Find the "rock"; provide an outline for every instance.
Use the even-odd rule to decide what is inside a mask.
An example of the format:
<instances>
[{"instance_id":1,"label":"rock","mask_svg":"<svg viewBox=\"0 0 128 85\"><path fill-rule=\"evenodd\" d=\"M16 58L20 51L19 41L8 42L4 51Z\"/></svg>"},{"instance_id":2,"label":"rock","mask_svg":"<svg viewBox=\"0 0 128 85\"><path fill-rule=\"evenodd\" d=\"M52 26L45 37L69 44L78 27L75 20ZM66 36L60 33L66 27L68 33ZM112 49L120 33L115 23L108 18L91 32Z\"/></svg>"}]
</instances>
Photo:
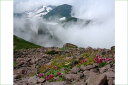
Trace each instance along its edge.
<instances>
[{"instance_id":1,"label":"rock","mask_svg":"<svg viewBox=\"0 0 128 85\"><path fill-rule=\"evenodd\" d=\"M87 65L85 68L85 70L89 70L95 67L92 66L94 65Z\"/></svg>"},{"instance_id":2,"label":"rock","mask_svg":"<svg viewBox=\"0 0 128 85\"><path fill-rule=\"evenodd\" d=\"M14 77L14 79L20 79L21 77L21 75L17 74L15 74Z\"/></svg>"},{"instance_id":3,"label":"rock","mask_svg":"<svg viewBox=\"0 0 128 85\"><path fill-rule=\"evenodd\" d=\"M107 71L108 70L104 67L103 67L99 69L100 73L103 73Z\"/></svg>"},{"instance_id":4,"label":"rock","mask_svg":"<svg viewBox=\"0 0 128 85\"><path fill-rule=\"evenodd\" d=\"M41 78L37 80L39 84L40 83L42 83L46 80L43 78Z\"/></svg>"},{"instance_id":5,"label":"rock","mask_svg":"<svg viewBox=\"0 0 128 85\"><path fill-rule=\"evenodd\" d=\"M95 68L97 66L91 65L89 65L85 66L83 65L79 68L83 71L88 70Z\"/></svg>"},{"instance_id":6,"label":"rock","mask_svg":"<svg viewBox=\"0 0 128 85\"><path fill-rule=\"evenodd\" d=\"M28 80L28 83L36 84L38 82L38 78L36 76L32 76L34 77L30 77Z\"/></svg>"},{"instance_id":7,"label":"rock","mask_svg":"<svg viewBox=\"0 0 128 85\"><path fill-rule=\"evenodd\" d=\"M90 73L91 72L99 73L99 70L97 69L90 69Z\"/></svg>"},{"instance_id":8,"label":"rock","mask_svg":"<svg viewBox=\"0 0 128 85\"><path fill-rule=\"evenodd\" d=\"M104 55L108 53L106 51L102 51L101 54Z\"/></svg>"},{"instance_id":9,"label":"rock","mask_svg":"<svg viewBox=\"0 0 128 85\"><path fill-rule=\"evenodd\" d=\"M74 74L65 74L64 77L66 80L71 80L69 81L75 80L79 80L80 79L80 75Z\"/></svg>"},{"instance_id":10,"label":"rock","mask_svg":"<svg viewBox=\"0 0 128 85\"><path fill-rule=\"evenodd\" d=\"M55 82L56 81L60 79L60 77L58 76L56 77L54 77Z\"/></svg>"},{"instance_id":11,"label":"rock","mask_svg":"<svg viewBox=\"0 0 128 85\"><path fill-rule=\"evenodd\" d=\"M112 58L114 56L112 54L108 54L108 57Z\"/></svg>"},{"instance_id":12,"label":"rock","mask_svg":"<svg viewBox=\"0 0 128 85\"><path fill-rule=\"evenodd\" d=\"M92 47L88 47L84 50L87 51L88 51L92 52L93 50L93 48Z\"/></svg>"},{"instance_id":13,"label":"rock","mask_svg":"<svg viewBox=\"0 0 128 85\"><path fill-rule=\"evenodd\" d=\"M115 72L115 69L111 68L109 68L108 71L112 71Z\"/></svg>"},{"instance_id":14,"label":"rock","mask_svg":"<svg viewBox=\"0 0 128 85\"><path fill-rule=\"evenodd\" d=\"M112 46L111 49L112 50L114 51L115 50L115 46Z\"/></svg>"},{"instance_id":15,"label":"rock","mask_svg":"<svg viewBox=\"0 0 128 85\"><path fill-rule=\"evenodd\" d=\"M115 77L115 73L113 71L109 71L104 73L107 77L108 78L114 78Z\"/></svg>"},{"instance_id":16,"label":"rock","mask_svg":"<svg viewBox=\"0 0 128 85\"><path fill-rule=\"evenodd\" d=\"M98 67L98 65L99 64L95 63L93 65L94 69L96 67Z\"/></svg>"},{"instance_id":17,"label":"rock","mask_svg":"<svg viewBox=\"0 0 128 85\"><path fill-rule=\"evenodd\" d=\"M114 79L110 78L108 81L108 85L116 85L114 83Z\"/></svg>"},{"instance_id":18,"label":"rock","mask_svg":"<svg viewBox=\"0 0 128 85\"><path fill-rule=\"evenodd\" d=\"M25 68L22 68L15 70L14 74L15 73L19 74L23 74L27 73L27 70Z\"/></svg>"},{"instance_id":19,"label":"rock","mask_svg":"<svg viewBox=\"0 0 128 85\"><path fill-rule=\"evenodd\" d=\"M85 71L86 70L86 66L82 65L80 66L80 70Z\"/></svg>"},{"instance_id":20,"label":"rock","mask_svg":"<svg viewBox=\"0 0 128 85\"><path fill-rule=\"evenodd\" d=\"M109 64L104 67L108 69L111 68L111 65Z\"/></svg>"},{"instance_id":21,"label":"rock","mask_svg":"<svg viewBox=\"0 0 128 85\"><path fill-rule=\"evenodd\" d=\"M56 82L48 82L43 85L67 85L65 81L60 81Z\"/></svg>"},{"instance_id":22,"label":"rock","mask_svg":"<svg viewBox=\"0 0 128 85\"><path fill-rule=\"evenodd\" d=\"M78 81L80 82L76 82L75 84L72 85L85 85L87 84L83 81Z\"/></svg>"},{"instance_id":23,"label":"rock","mask_svg":"<svg viewBox=\"0 0 128 85\"><path fill-rule=\"evenodd\" d=\"M90 73L91 72L86 70L82 73L86 76L90 74Z\"/></svg>"},{"instance_id":24,"label":"rock","mask_svg":"<svg viewBox=\"0 0 128 85\"><path fill-rule=\"evenodd\" d=\"M69 43L67 43L63 45L63 48L79 48L77 46Z\"/></svg>"},{"instance_id":25,"label":"rock","mask_svg":"<svg viewBox=\"0 0 128 85\"><path fill-rule=\"evenodd\" d=\"M103 72L109 71L107 70L111 68L111 65L109 64L99 69L100 71L100 73L105 73Z\"/></svg>"},{"instance_id":26,"label":"rock","mask_svg":"<svg viewBox=\"0 0 128 85\"><path fill-rule=\"evenodd\" d=\"M23 62L20 62L16 65L19 66L20 66L20 67L24 65L25 64L24 60Z\"/></svg>"},{"instance_id":27,"label":"rock","mask_svg":"<svg viewBox=\"0 0 128 85\"><path fill-rule=\"evenodd\" d=\"M71 70L71 73L75 73L75 74L81 70L79 68L75 66L75 68L74 66Z\"/></svg>"},{"instance_id":28,"label":"rock","mask_svg":"<svg viewBox=\"0 0 128 85\"><path fill-rule=\"evenodd\" d=\"M28 73L27 72L27 70L26 69L22 69L21 73L24 74Z\"/></svg>"},{"instance_id":29,"label":"rock","mask_svg":"<svg viewBox=\"0 0 128 85\"><path fill-rule=\"evenodd\" d=\"M107 85L107 76L102 74L98 75L97 75L91 74L93 75L90 75L86 82L87 84L88 85Z\"/></svg>"},{"instance_id":30,"label":"rock","mask_svg":"<svg viewBox=\"0 0 128 85\"><path fill-rule=\"evenodd\" d=\"M26 77L28 78L23 78L15 82L14 85L35 85L32 83L28 83L28 79L30 78Z\"/></svg>"},{"instance_id":31,"label":"rock","mask_svg":"<svg viewBox=\"0 0 128 85\"><path fill-rule=\"evenodd\" d=\"M76 74L80 76L80 78L84 76L84 74L79 72L79 73Z\"/></svg>"}]
</instances>

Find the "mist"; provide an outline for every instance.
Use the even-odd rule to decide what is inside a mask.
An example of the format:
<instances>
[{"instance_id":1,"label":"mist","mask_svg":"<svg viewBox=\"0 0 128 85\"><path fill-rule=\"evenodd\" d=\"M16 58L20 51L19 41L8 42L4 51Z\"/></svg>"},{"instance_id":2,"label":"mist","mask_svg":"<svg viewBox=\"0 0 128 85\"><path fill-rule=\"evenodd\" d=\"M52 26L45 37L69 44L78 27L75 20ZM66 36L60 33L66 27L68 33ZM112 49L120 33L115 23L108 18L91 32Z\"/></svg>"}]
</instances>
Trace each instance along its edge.
<instances>
[{"instance_id":1,"label":"mist","mask_svg":"<svg viewBox=\"0 0 128 85\"><path fill-rule=\"evenodd\" d=\"M80 1L72 0L67 0L65 4L65 1L63 0L42 0L38 1L30 0L23 1L15 1L14 4L14 13L21 13L30 10L32 10L37 7L43 5L55 5L68 4L72 5L72 16L77 18L86 20L90 20L91 22L86 25L85 24L83 21L72 22L68 22L66 26L63 26L63 24L57 22L56 20L52 21L47 21L42 18L37 17L29 18L24 17L26 16L18 17L14 17L14 35L16 35L26 40L36 44L39 45L46 47L62 47L63 44L67 43L71 43L76 45L80 47L84 47L103 48L109 48L115 44L115 30L114 7L114 0L78 0ZM33 3L31 2L35 2L35 4ZM25 6L28 5L28 7ZM21 6L22 4L22 8Z\"/></svg>"}]
</instances>

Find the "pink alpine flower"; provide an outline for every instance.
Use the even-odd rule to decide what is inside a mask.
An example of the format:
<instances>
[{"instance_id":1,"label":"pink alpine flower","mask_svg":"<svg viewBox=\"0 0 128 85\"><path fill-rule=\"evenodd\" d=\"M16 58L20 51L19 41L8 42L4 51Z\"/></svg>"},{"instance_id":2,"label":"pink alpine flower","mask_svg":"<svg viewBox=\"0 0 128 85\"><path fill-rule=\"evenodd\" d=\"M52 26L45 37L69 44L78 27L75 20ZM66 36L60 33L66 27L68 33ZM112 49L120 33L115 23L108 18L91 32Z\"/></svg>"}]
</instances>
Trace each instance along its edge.
<instances>
[{"instance_id":1,"label":"pink alpine flower","mask_svg":"<svg viewBox=\"0 0 128 85\"><path fill-rule=\"evenodd\" d=\"M59 72L57 74L58 76L63 74Z\"/></svg>"},{"instance_id":2,"label":"pink alpine flower","mask_svg":"<svg viewBox=\"0 0 128 85\"><path fill-rule=\"evenodd\" d=\"M46 80L49 80L53 78L55 76L51 74L47 76L46 75Z\"/></svg>"},{"instance_id":3,"label":"pink alpine flower","mask_svg":"<svg viewBox=\"0 0 128 85\"><path fill-rule=\"evenodd\" d=\"M112 60L112 58L102 58L102 56L96 55L96 57L94 59L95 62L98 63L108 62Z\"/></svg>"},{"instance_id":4,"label":"pink alpine flower","mask_svg":"<svg viewBox=\"0 0 128 85\"><path fill-rule=\"evenodd\" d=\"M39 77L43 77L44 75L44 73L39 73L38 75Z\"/></svg>"},{"instance_id":5,"label":"pink alpine flower","mask_svg":"<svg viewBox=\"0 0 128 85\"><path fill-rule=\"evenodd\" d=\"M85 59L81 60L80 61L81 65L82 64L88 61Z\"/></svg>"}]
</instances>

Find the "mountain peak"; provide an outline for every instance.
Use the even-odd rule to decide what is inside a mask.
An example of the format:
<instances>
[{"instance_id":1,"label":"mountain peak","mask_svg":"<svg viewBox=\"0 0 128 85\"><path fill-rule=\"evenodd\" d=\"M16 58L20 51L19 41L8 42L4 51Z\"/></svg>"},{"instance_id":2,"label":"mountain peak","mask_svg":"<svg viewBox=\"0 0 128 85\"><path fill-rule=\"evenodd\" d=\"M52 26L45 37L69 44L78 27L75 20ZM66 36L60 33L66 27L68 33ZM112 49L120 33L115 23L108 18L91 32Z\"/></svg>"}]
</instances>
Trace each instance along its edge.
<instances>
[{"instance_id":1,"label":"mountain peak","mask_svg":"<svg viewBox=\"0 0 128 85\"><path fill-rule=\"evenodd\" d=\"M51 11L44 16L45 19L48 19L54 16L57 17L71 17L72 6L67 4L62 4L64 5L60 5L56 7Z\"/></svg>"}]
</instances>

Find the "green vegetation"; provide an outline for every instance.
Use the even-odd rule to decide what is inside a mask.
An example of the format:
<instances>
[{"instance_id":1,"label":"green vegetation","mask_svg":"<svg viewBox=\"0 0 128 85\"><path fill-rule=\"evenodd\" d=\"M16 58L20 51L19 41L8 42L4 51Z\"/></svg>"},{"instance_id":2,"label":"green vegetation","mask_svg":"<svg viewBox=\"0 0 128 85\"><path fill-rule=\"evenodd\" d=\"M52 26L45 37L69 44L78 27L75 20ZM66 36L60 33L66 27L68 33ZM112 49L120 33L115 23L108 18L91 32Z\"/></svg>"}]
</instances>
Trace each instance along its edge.
<instances>
[{"instance_id":1,"label":"green vegetation","mask_svg":"<svg viewBox=\"0 0 128 85\"><path fill-rule=\"evenodd\" d=\"M52 54L50 55L58 54L58 52L53 50L51 51L47 51L46 54Z\"/></svg>"},{"instance_id":2,"label":"green vegetation","mask_svg":"<svg viewBox=\"0 0 128 85\"><path fill-rule=\"evenodd\" d=\"M24 49L35 48L40 48L42 46L39 46L24 40L14 35L13 40L14 38L14 50Z\"/></svg>"},{"instance_id":3,"label":"green vegetation","mask_svg":"<svg viewBox=\"0 0 128 85\"><path fill-rule=\"evenodd\" d=\"M14 68L15 67L17 66L17 62L15 60L13 63Z\"/></svg>"}]
</instances>

